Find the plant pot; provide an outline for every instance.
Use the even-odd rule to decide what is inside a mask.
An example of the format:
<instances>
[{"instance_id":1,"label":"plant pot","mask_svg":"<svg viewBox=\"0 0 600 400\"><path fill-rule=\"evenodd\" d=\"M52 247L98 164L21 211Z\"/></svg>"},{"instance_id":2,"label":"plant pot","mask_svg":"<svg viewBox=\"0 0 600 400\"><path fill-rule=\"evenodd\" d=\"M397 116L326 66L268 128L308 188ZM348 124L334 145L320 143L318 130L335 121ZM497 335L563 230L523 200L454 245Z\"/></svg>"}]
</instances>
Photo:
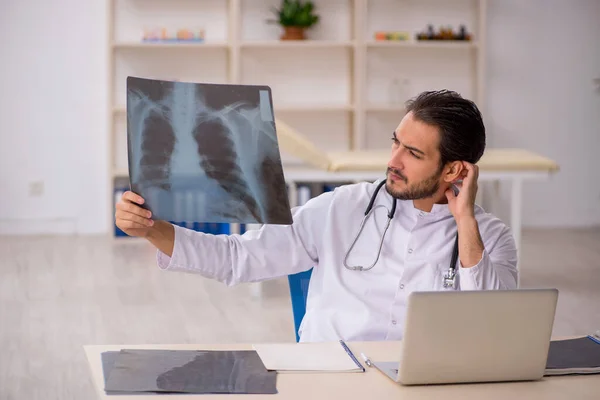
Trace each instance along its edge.
<instances>
[{"instance_id":1,"label":"plant pot","mask_svg":"<svg viewBox=\"0 0 600 400\"><path fill-rule=\"evenodd\" d=\"M301 27L287 26L288 27L284 27L284 32L281 37L281 40L304 40L305 38L305 28Z\"/></svg>"}]
</instances>

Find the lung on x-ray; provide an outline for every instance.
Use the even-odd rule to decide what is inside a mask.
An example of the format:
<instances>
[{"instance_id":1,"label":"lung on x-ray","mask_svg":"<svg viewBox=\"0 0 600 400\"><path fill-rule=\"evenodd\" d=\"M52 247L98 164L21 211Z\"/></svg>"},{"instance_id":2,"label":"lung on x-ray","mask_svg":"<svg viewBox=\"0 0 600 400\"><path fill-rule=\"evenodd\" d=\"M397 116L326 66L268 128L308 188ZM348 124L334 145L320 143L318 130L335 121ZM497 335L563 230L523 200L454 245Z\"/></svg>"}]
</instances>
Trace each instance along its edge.
<instances>
[{"instance_id":1,"label":"lung on x-ray","mask_svg":"<svg viewBox=\"0 0 600 400\"><path fill-rule=\"evenodd\" d=\"M127 77L127 128L130 189L144 198L144 207L152 211L154 219L179 222L291 224L292 220L277 138L271 92L269 86L194 83L166 81L133 77Z\"/></svg>"}]
</instances>

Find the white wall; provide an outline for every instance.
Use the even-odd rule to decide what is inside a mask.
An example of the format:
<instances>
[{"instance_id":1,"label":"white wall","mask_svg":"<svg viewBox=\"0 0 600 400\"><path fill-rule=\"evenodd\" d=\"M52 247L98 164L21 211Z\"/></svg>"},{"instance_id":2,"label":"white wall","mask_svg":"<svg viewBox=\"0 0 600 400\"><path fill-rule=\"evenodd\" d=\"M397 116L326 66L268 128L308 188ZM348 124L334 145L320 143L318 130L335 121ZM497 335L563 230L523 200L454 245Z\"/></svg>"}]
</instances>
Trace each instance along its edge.
<instances>
[{"instance_id":1,"label":"white wall","mask_svg":"<svg viewBox=\"0 0 600 400\"><path fill-rule=\"evenodd\" d=\"M538 152L558 161L562 170L548 182L527 184L524 189L524 224L528 226L577 226L600 225L600 185L598 155L600 151L600 90L596 92L591 79L600 77L600 0L490 0L488 17L487 100L488 113L486 120L492 138L491 145L502 147L521 147Z\"/></svg>"},{"instance_id":2,"label":"white wall","mask_svg":"<svg viewBox=\"0 0 600 400\"><path fill-rule=\"evenodd\" d=\"M106 219L110 205L107 184L107 101L106 0L57 0L52 2L31 0L0 0L0 50L2 55L0 81L0 233L77 232L103 232L110 228ZM600 75L600 50L597 17L600 13L600 0L489 0L488 110L487 123L492 136L490 145L523 147L546 154L561 163L561 172L549 182L528 185L525 189L524 217L526 225L579 225L600 224L600 188L595 157L600 147L600 96L592 91L591 78ZM44 194L40 197L29 197L29 183L44 181Z\"/></svg>"},{"instance_id":3,"label":"white wall","mask_svg":"<svg viewBox=\"0 0 600 400\"><path fill-rule=\"evenodd\" d=\"M105 0L61 0L51 1L29 0L1 0L0 5L0 91L0 233L44 232L100 232L109 228L106 219L108 203L107 191L106 144L106 9ZM43 182L45 192L39 197L28 196L31 182Z\"/></svg>"}]
</instances>

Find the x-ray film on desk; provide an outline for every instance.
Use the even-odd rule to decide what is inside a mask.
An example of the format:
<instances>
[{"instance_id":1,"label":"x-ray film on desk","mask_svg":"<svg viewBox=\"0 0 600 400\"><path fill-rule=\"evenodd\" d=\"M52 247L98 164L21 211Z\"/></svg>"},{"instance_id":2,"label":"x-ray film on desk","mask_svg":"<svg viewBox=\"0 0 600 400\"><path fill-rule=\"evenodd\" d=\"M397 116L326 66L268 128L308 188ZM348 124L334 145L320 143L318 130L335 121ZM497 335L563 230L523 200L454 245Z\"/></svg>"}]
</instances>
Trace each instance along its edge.
<instances>
[{"instance_id":1,"label":"x-ray film on desk","mask_svg":"<svg viewBox=\"0 0 600 400\"><path fill-rule=\"evenodd\" d=\"M291 224L292 220L276 133L270 88L266 86L174 82L133 77L127 77L127 128L130 189L145 199L144 207L151 211L154 219L179 222Z\"/></svg>"}]
</instances>

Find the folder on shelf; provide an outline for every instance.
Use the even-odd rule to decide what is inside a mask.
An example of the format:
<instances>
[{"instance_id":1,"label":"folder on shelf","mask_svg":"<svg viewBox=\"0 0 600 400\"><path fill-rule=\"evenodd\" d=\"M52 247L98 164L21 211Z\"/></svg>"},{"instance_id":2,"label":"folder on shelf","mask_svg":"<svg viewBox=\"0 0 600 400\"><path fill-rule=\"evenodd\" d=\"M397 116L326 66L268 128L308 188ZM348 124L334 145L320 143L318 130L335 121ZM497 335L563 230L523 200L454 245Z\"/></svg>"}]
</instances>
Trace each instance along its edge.
<instances>
[{"instance_id":1,"label":"folder on shelf","mask_svg":"<svg viewBox=\"0 0 600 400\"><path fill-rule=\"evenodd\" d=\"M551 341L549 351L545 375L593 374L600 374L600 330L594 334L579 338L572 339Z\"/></svg>"},{"instance_id":2,"label":"folder on shelf","mask_svg":"<svg viewBox=\"0 0 600 400\"><path fill-rule=\"evenodd\" d=\"M276 371L279 373L302 372L364 372L364 368L343 341L335 342L293 343L256 344L252 346L258 354L266 368L271 371Z\"/></svg>"}]
</instances>

